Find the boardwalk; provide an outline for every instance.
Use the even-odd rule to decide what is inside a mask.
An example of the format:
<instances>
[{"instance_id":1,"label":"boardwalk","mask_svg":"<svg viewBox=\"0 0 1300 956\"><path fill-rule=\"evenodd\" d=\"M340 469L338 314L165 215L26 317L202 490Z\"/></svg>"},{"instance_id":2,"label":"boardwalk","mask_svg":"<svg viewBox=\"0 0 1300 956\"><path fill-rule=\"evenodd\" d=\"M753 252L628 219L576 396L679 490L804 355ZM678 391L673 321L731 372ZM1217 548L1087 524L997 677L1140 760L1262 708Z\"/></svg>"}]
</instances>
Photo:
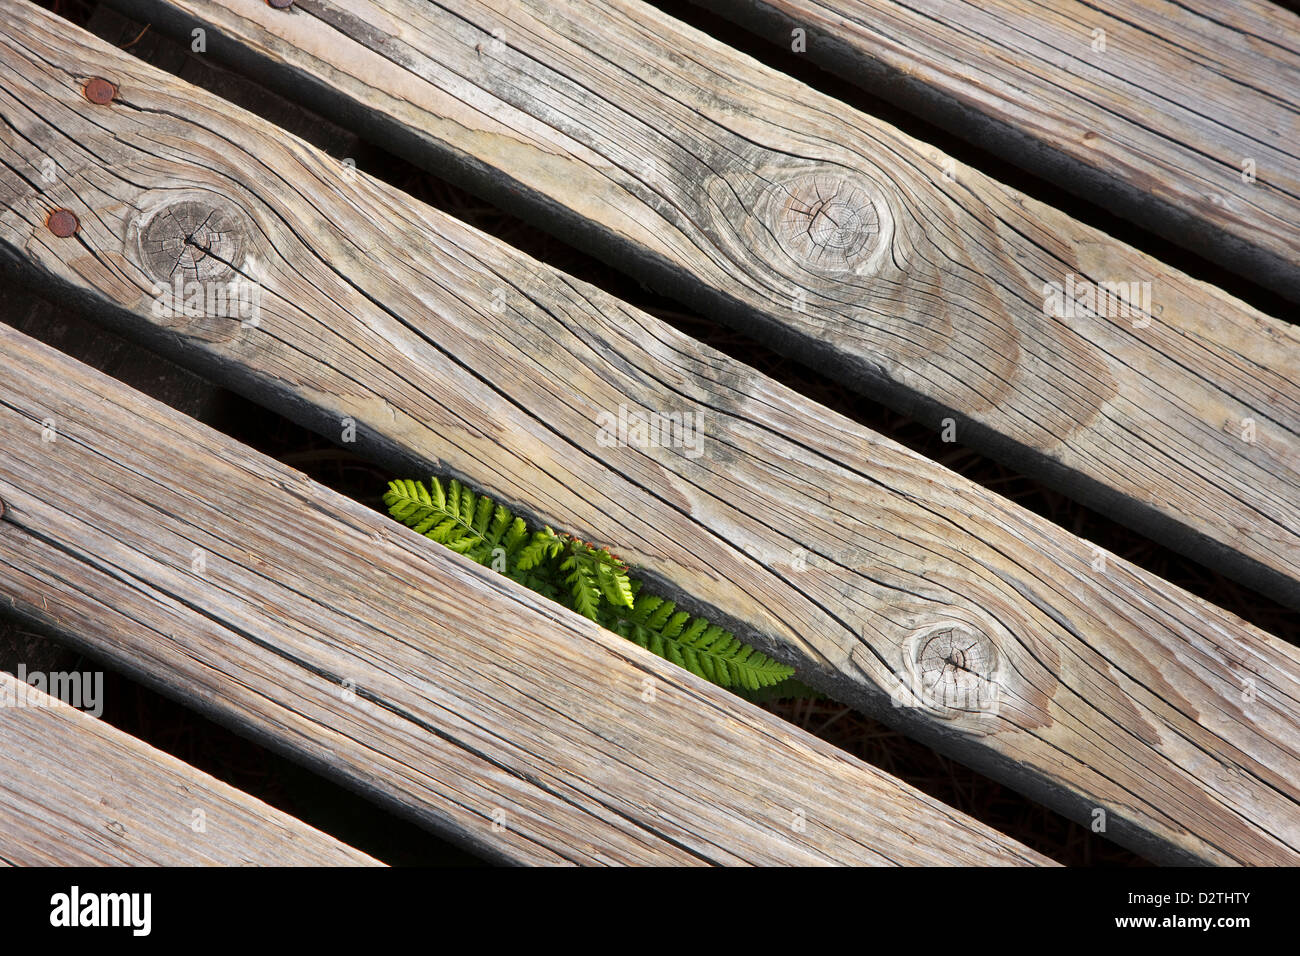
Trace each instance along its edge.
<instances>
[{"instance_id":1,"label":"boardwalk","mask_svg":"<svg viewBox=\"0 0 1300 956\"><path fill-rule=\"evenodd\" d=\"M1300 860L1300 650L795 391L623 301L422 203L411 194L23 0L1 0L0 254L17 277L171 361L402 474L456 476L528 519L615 549L647 583L795 669L799 679L1056 810L1157 862L1292 864ZM1294 327L1086 225L639 2L304 0L286 9L247 0L123 0L122 7L184 37L198 24L230 66L352 128L347 132L458 180L646 281L1019 469L1289 606L1300 606L1300 337ZM252 449L3 324L0 429L13 453L0 462L0 587L11 613L493 861L538 864L1049 864L1032 849ZM33 736L83 735L87 750L166 782L189 770L70 713ZM253 797L213 789L247 824L205 862L228 862L263 841ZM62 798L57 769L23 780L0 812ZM305 827L301 862L375 862ZM162 823L114 861L180 859ZM76 829L19 837L72 861L87 851ZM812 4L772 2L754 24L811 15ZM861 29L845 33L855 62L882 55ZM824 25L866 3L817 6ZM265 827L299 825L267 812Z\"/></svg>"}]
</instances>

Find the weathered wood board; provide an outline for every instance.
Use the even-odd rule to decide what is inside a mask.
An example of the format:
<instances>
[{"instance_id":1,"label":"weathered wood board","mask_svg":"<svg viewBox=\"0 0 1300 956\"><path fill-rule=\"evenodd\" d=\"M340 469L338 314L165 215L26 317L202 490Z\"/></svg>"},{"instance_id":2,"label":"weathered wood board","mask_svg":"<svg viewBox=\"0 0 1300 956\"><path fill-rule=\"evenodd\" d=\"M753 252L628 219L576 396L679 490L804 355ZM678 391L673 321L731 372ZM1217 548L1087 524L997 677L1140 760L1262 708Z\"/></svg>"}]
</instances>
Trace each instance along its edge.
<instances>
[{"instance_id":1,"label":"weathered wood board","mask_svg":"<svg viewBox=\"0 0 1300 956\"><path fill-rule=\"evenodd\" d=\"M51 696L5 672L0 672L0 827L0 864L33 866L248 865L291 866L377 866L375 859Z\"/></svg>"},{"instance_id":2,"label":"weathered wood board","mask_svg":"<svg viewBox=\"0 0 1300 956\"><path fill-rule=\"evenodd\" d=\"M1104 810L1108 836L1161 860L1295 862L1300 844L1300 652L768 379L645 315L330 159L268 125L123 55L27 4L0 0L12 26L0 39L0 59L16 78L14 91L0 91L0 250L43 281L93 305L104 320L146 336L255 398L397 466L455 474L536 520L615 547L647 579L797 667L808 681L1090 825ZM190 237L212 253L189 264L219 280L254 277L261 307L252 318L159 316L156 263L136 237L168 234L168 216L199 220L189 204L204 204L221 226ZM111 75L122 91L107 109L86 103L79 86L87 74ZM59 240L44 223L55 204L77 209L81 232ZM64 173L56 186L38 190L27 174L50 155ZM644 426L670 416L682 427L652 443Z\"/></svg>"},{"instance_id":3,"label":"weathered wood board","mask_svg":"<svg viewBox=\"0 0 1300 956\"><path fill-rule=\"evenodd\" d=\"M800 730L293 471L1 325L0 434L9 453L0 459L0 590L20 613L245 733L303 760L497 860L528 863L1045 864L1045 858Z\"/></svg>"},{"instance_id":4,"label":"weathered wood board","mask_svg":"<svg viewBox=\"0 0 1300 956\"><path fill-rule=\"evenodd\" d=\"M736 0L694 0L800 54L1029 170L1300 302L1300 50L1300 16L1268 0L1059 0L1047 4L1016 0Z\"/></svg>"},{"instance_id":5,"label":"weathered wood board","mask_svg":"<svg viewBox=\"0 0 1300 956\"><path fill-rule=\"evenodd\" d=\"M436 172L457 179L623 268L935 427L953 426L952 436L1295 608L1300 599L1300 331L1268 316L783 75L634 0L569 0L304 0L280 11L259 0L112 0L184 35L205 28L210 49Z\"/></svg>"}]
</instances>

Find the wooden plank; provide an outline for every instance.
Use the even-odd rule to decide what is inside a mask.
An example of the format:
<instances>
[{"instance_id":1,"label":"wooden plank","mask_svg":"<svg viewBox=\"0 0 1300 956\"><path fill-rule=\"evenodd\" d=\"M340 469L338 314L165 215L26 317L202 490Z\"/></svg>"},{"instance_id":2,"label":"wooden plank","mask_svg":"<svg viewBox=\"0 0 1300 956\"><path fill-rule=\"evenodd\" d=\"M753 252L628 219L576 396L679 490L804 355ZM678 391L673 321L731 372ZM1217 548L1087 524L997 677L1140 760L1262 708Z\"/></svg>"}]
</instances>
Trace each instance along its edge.
<instances>
[{"instance_id":1,"label":"wooden plank","mask_svg":"<svg viewBox=\"0 0 1300 956\"><path fill-rule=\"evenodd\" d=\"M1266 0L1057 0L1049 4L1017 0L758 0L694 0L790 49L796 28L803 29L806 55L822 66L1000 155L1257 282L1300 302L1300 73L1300 16Z\"/></svg>"},{"instance_id":2,"label":"wooden plank","mask_svg":"<svg viewBox=\"0 0 1300 956\"><path fill-rule=\"evenodd\" d=\"M6 361L0 372L0 433L13 453L0 462L0 490L8 509L0 530L0 586L18 610L248 734L264 739L500 860L536 863L974 864L1045 863L1045 858L800 730L293 471L7 328L0 327ZM41 442L42 421L58 422L58 440Z\"/></svg>"},{"instance_id":3,"label":"wooden plank","mask_svg":"<svg viewBox=\"0 0 1300 956\"><path fill-rule=\"evenodd\" d=\"M47 694L7 673L0 674L0 796L0 861L10 865L45 866L158 865L379 866L379 861Z\"/></svg>"},{"instance_id":4,"label":"wooden plank","mask_svg":"<svg viewBox=\"0 0 1300 956\"><path fill-rule=\"evenodd\" d=\"M1107 836L1162 860L1294 862L1300 843L1300 656L1294 648L738 364L584 283L570 279L364 175L343 176L337 163L260 121L100 44L30 5L0 0L12 24L0 47L16 88L2 97L0 248L54 285L93 303L105 320L148 334L225 382L338 440L355 428L358 447L402 471L453 473L540 522L611 545L648 580L800 669L805 680L1091 825L1104 810ZM235 224L213 246L262 283L257 324L216 317L170 319L154 315L153 281L134 237L167 203L195 201L196 193ZM601 434L620 407L636 415L673 414L692 428L656 445L635 432ZM90 72L113 76L124 91L108 110L85 103L77 79ZM68 173L56 189L39 193L20 175L48 151ZM68 241L52 236L43 221L54 203L77 208L83 229ZM944 640L965 633L973 659L954 672ZM928 674L942 674L938 697Z\"/></svg>"},{"instance_id":5,"label":"wooden plank","mask_svg":"<svg viewBox=\"0 0 1300 956\"><path fill-rule=\"evenodd\" d=\"M183 34L207 28L211 49L434 170L471 186L617 265L934 427L954 426L956 437L1170 546L1295 608L1300 598L1300 332L987 177L632 0L554 4L539 0L303 0L284 12L257 0L112 0ZM1123 291L1096 300L1097 288Z\"/></svg>"}]
</instances>

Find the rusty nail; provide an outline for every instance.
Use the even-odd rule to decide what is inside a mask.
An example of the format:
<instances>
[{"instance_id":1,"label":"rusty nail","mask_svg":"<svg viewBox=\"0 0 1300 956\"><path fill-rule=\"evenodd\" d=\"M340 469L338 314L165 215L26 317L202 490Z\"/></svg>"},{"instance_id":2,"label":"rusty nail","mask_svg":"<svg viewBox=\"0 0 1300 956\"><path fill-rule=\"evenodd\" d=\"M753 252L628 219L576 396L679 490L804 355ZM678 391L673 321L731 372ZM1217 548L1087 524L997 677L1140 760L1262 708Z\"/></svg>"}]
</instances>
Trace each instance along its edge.
<instances>
[{"instance_id":1,"label":"rusty nail","mask_svg":"<svg viewBox=\"0 0 1300 956\"><path fill-rule=\"evenodd\" d=\"M112 102L117 94L117 88L112 82L100 77L91 77L83 87L83 93L89 101L98 105L106 105Z\"/></svg>"},{"instance_id":2,"label":"rusty nail","mask_svg":"<svg viewBox=\"0 0 1300 956\"><path fill-rule=\"evenodd\" d=\"M71 237L79 230L79 221L76 215L66 208L59 208L52 211L47 218L47 226L54 235L63 238Z\"/></svg>"},{"instance_id":3,"label":"rusty nail","mask_svg":"<svg viewBox=\"0 0 1300 956\"><path fill-rule=\"evenodd\" d=\"M278 9L287 9L292 6L294 0L266 0L271 7Z\"/></svg>"}]
</instances>

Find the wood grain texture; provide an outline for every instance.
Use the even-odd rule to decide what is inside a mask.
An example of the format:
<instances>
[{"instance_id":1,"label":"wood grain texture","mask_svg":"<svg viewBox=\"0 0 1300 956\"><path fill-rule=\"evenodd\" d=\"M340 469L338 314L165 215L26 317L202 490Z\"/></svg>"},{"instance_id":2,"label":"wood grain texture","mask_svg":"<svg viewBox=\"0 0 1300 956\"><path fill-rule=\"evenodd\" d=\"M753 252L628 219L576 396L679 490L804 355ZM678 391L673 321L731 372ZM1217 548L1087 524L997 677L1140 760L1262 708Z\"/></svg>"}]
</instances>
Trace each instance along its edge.
<instances>
[{"instance_id":1,"label":"wood grain texture","mask_svg":"<svg viewBox=\"0 0 1300 956\"><path fill-rule=\"evenodd\" d=\"M1285 295L1300 301L1300 45L1300 16L1266 0L1053 0L993 0L976 4L945 0L695 0L790 49L793 28L805 30L806 56L850 80L1106 207Z\"/></svg>"},{"instance_id":2,"label":"wood grain texture","mask_svg":"<svg viewBox=\"0 0 1300 956\"><path fill-rule=\"evenodd\" d=\"M137 866L254 865L285 866L377 866L378 861L276 809L0 671L0 694L7 703L0 707L0 861L15 866Z\"/></svg>"},{"instance_id":3,"label":"wood grain texture","mask_svg":"<svg viewBox=\"0 0 1300 956\"><path fill-rule=\"evenodd\" d=\"M9 509L0 525L0 585L18 610L248 733L308 761L497 859L533 863L975 864L1046 863L1043 857L800 730L280 465L11 330L0 326L6 361L0 373L0 433L13 454L0 461L0 491ZM60 794L24 782L28 805L60 806ZM61 425L56 441L41 441L42 420L52 415Z\"/></svg>"},{"instance_id":4,"label":"wood grain texture","mask_svg":"<svg viewBox=\"0 0 1300 956\"><path fill-rule=\"evenodd\" d=\"M92 305L104 320L146 336L222 381L340 440L355 426L358 447L408 473L455 474L538 521L614 547L643 577L799 669L805 680L1089 824L1104 809L1108 836L1161 860L1295 862L1300 841L1300 657L1297 650L758 374L584 283L568 278L372 179L342 174L337 161L14 0L0 0L12 26L0 40L0 59L17 79L0 103L5 129L0 142L0 249L43 281ZM133 236L166 203L197 196L245 218L242 268L262 283L259 321L158 317L151 278ZM694 436L653 444L630 431L611 444L598 425L621 410L637 415L665 413L698 426ZM79 77L110 73L123 88L120 104L94 109L79 95ZM43 218L56 203L76 209L84 227L69 241L51 236ZM25 172L51 154L65 174L56 187L38 190Z\"/></svg>"},{"instance_id":5,"label":"wood grain texture","mask_svg":"<svg viewBox=\"0 0 1300 956\"><path fill-rule=\"evenodd\" d=\"M1180 551L1296 608L1300 600L1300 332L936 152L930 147L818 93L635 1L550 3L543 0L303 0L286 13L257 0L113 0L188 37L197 24L208 30L211 50L442 175L457 179L623 268L934 427L953 419L956 440L989 453Z\"/></svg>"}]
</instances>

